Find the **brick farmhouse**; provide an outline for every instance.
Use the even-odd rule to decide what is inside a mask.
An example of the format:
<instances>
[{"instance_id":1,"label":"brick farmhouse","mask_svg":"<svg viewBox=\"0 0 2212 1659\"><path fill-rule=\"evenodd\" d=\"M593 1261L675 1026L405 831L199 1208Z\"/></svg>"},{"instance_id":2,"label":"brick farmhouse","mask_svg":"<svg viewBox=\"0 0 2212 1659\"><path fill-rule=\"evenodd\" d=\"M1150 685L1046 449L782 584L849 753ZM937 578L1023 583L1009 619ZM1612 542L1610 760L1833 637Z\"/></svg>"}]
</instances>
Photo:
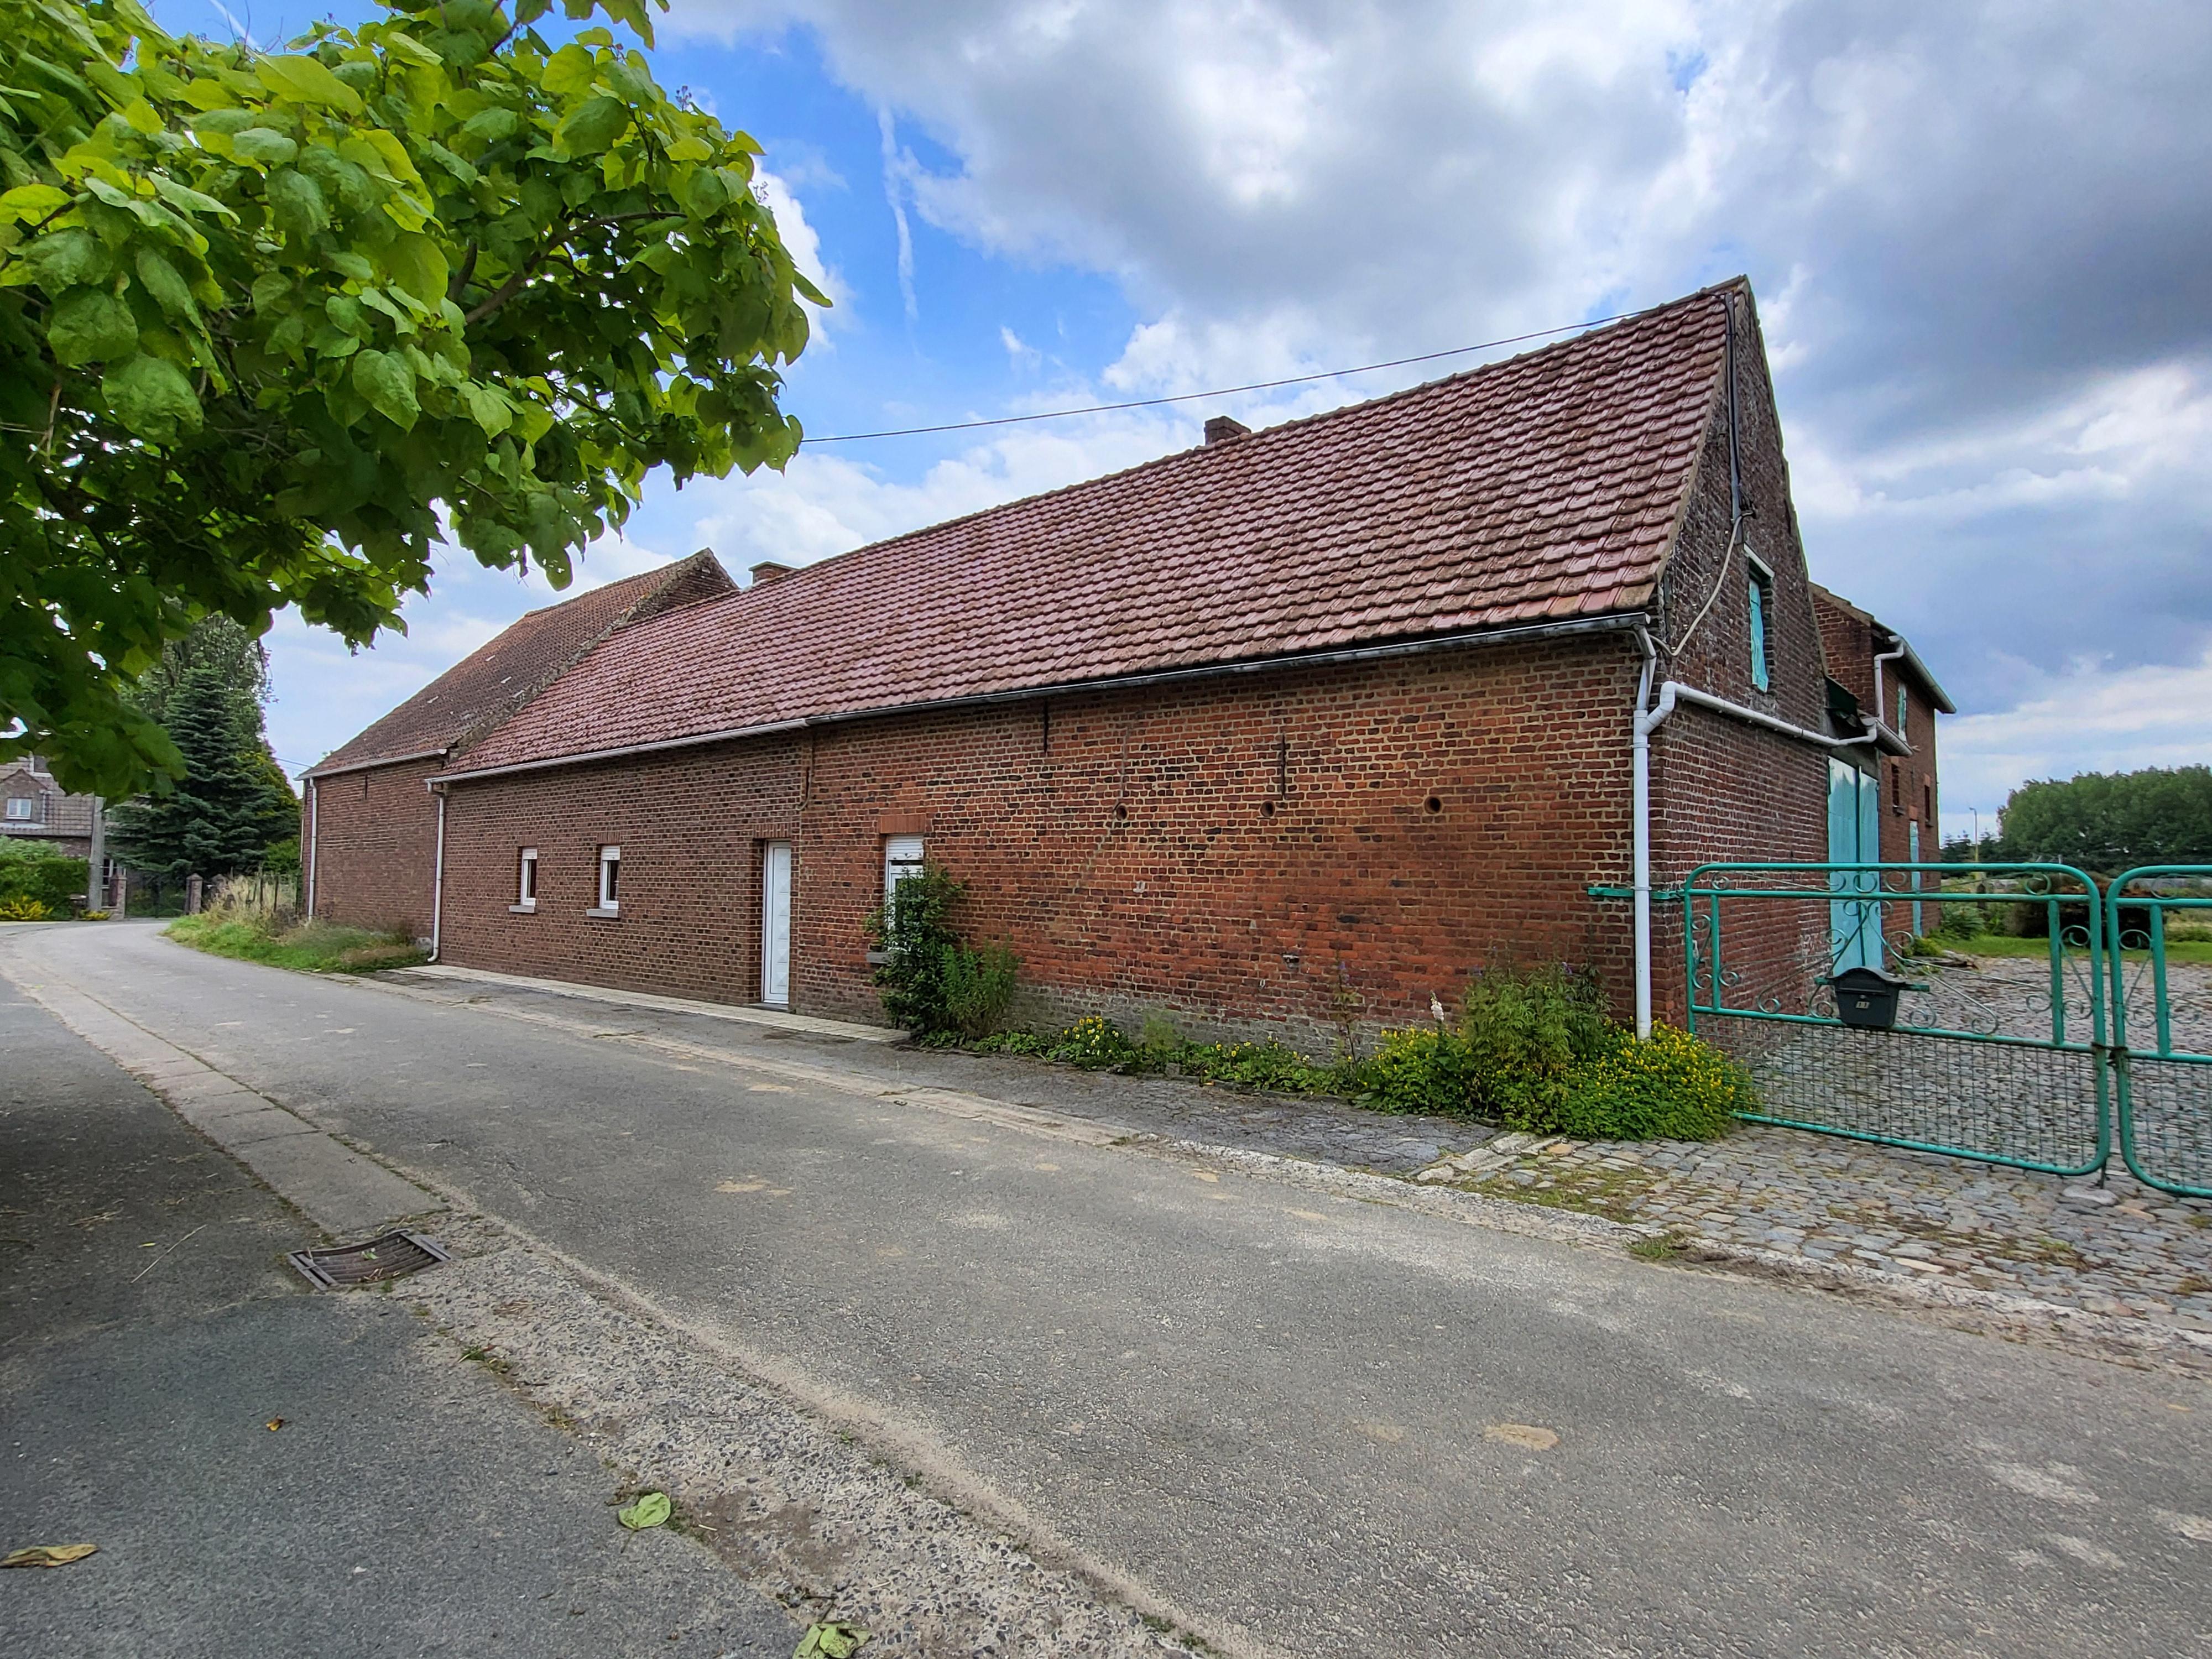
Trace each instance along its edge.
<instances>
[{"instance_id":1,"label":"brick farmhouse","mask_svg":"<svg viewBox=\"0 0 2212 1659\"><path fill-rule=\"evenodd\" d=\"M64 792L47 770L42 759L34 754L0 764L0 838L50 842L68 857L88 858L92 848L97 797Z\"/></svg>"},{"instance_id":2,"label":"brick farmhouse","mask_svg":"<svg viewBox=\"0 0 2212 1659\"><path fill-rule=\"evenodd\" d=\"M1565 960L1595 969L1622 1006L1678 1017L1682 997L1674 915L1638 898L1707 860L1827 859L1834 788L1886 787L1898 811L1897 848L1935 831L1934 713L1950 705L1901 640L1808 581L1754 301L1737 280L1560 343L1397 394L1258 432L1216 419L1201 447L795 568L763 564L738 589L708 555L535 612L309 772L304 833L316 915L412 929L452 964L860 1019L880 1018L861 923L894 880L925 857L968 884L964 928L1021 956L1029 1019L1164 1012L1193 1031L1269 1031L1310 1044L1348 1018L1370 1026L1418 1021L1490 963Z\"/></svg>"}]
</instances>

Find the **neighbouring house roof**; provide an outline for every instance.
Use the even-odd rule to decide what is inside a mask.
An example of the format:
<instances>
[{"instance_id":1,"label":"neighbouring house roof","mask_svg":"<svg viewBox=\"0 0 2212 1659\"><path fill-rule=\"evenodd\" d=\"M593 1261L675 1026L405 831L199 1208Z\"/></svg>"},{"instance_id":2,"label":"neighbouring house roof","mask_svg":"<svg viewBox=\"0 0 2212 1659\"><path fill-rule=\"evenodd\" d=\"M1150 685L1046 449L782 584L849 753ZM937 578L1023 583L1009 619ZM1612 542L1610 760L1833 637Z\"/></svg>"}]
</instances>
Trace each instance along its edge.
<instances>
[{"instance_id":1,"label":"neighbouring house roof","mask_svg":"<svg viewBox=\"0 0 2212 1659\"><path fill-rule=\"evenodd\" d=\"M613 635L532 703L471 750L457 773L708 737L793 721L1099 682L1140 674L1632 611L1650 601L1672 543L1723 382L1728 297L1749 293L1739 280L1562 343L1385 398L1179 453L1138 467L878 543Z\"/></svg>"},{"instance_id":2,"label":"neighbouring house roof","mask_svg":"<svg viewBox=\"0 0 2212 1659\"><path fill-rule=\"evenodd\" d=\"M1863 701L1871 697L1873 654L1877 652L1902 650L1901 665L1910 672L1940 713L1956 714L1956 707L1904 636L1860 607L1818 584L1810 585L1817 613L1832 613L1869 630L1874 642L1863 663L1830 664L1829 672ZM1831 638L1830 614L1820 615L1824 647Z\"/></svg>"},{"instance_id":3,"label":"neighbouring house roof","mask_svg":"<svg viewBox=\"0 0 2212 1659\"><path fill-rule=\"evenodd\" d=\"M605 585L563 602L533 611L309 769L308 777L444 754L460 747L520 708L616 629L730 589L731 581L712 554L703 551L683 561Z\"/></svg>"},{"instance_id":4,"label":"neighbouring house roof","mask_svg":"<svg viewBox=\"0 0 2212 1659\"><path fill-rule=\"evenodd\" d=\"M35 819L26 821L8 819L0 815L0 834L20 839L84 838L91 835L94 796L63 792L48 773L33 770L27 762L20 760L0 766L0 798L33 799L39 803Z\"/></svg>"}]
</instances>

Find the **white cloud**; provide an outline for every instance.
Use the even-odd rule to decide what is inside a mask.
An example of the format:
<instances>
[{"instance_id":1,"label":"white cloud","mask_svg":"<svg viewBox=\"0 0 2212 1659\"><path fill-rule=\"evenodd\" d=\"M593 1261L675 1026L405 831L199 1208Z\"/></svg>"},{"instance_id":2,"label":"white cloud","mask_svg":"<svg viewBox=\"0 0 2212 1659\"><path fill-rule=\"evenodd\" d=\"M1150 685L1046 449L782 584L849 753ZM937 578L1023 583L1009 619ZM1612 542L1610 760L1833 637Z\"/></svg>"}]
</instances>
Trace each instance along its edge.
<instances>
[{"instance_id":1,"label":"white cloud","mask_svg":"<svg viewBox=\"0 0 2212 1659\"><path fill-rule=\"evenodd\" d=\"M1025 343L1010 326L1001 325L1000 331L1001 343L1006 351L1011 367L1018 373L1033 373L1042 362L1042 352Z\"/></svg>"},{"instance_id":2,"label":"white cloud","mask_svg":"<svg viewBox=\"0 0 2212 1659\"><path fill-rule=\"evenodd\" d=\"M839 308L850 305L851 293L840 273L823 258L817 234L809 223L799 199L783 177L764 168L755 169L754 191L775 219L778 233L800 272L808 276ZM827 327L831 313L804 300L800 302L807 312L816 346L827 343Z\"/></svg>"},{"instance_id":3,"label":"white cloud","mask_svg":"<svg viewBox=\"0 0 2212 1659\"><path fill-rule=\"evenodd\" d=\"M894 118L888 106L878 109L884 193L894 218L897 240L896 270L904 310L909 323L916 319L918 311L915 283L914 249L906 199L913 189L913 180L919 169L912 156L898 146Z\"/></svg>"}]
</instances>

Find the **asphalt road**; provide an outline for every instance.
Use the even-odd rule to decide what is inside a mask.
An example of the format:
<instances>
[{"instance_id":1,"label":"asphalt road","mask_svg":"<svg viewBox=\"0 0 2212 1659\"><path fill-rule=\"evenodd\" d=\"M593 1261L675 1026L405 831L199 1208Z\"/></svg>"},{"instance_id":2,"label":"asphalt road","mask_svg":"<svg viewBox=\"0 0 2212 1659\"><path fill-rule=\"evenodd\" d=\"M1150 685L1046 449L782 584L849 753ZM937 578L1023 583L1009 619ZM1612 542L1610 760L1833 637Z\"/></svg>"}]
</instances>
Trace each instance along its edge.
<instances>
[{"instance_id":1,"label":"asphalt road","mask_svg":"<svg viewBox=\"0 0 2212 1659\"><path fill-rule=\"evenodd\" d=\"M314 1296L283 1263L283 1252L318 1243L313 1228L112 1064L0 981L0 1553L32 1544L98 1543L99 1553L64 1568L0 1573L0 1653L143 1656L497 1655L589 1656L642 1653L785 1659L797 1638L793 1625L690 1540L664 1532L625 1535L607 1507L615 1489L596 1459L422 1329L401 1297Z\"/></svg>"},{"instance_id":2,"label":"asphalt road","mask_svg":"<svg viewBox=\"0 0 2212 1659\"><path fill-rule=\"evenodd\" d=\"M835 1046L765 1040L709 1065L459 1007L191 955L140 927L55 929L0 942L14 961L58 974L252 1087L627 1282L666 1310L919 1430L1070 1541L1280 1651L1306 1655L2176 1655L2212 1652L2212 1391L2201 1384L1929 1326L1883 1310L1662 1267L1113 1148L1062 1144L792 1079L776 1062L836 1067Z\"/></svg>"}]
</instances>

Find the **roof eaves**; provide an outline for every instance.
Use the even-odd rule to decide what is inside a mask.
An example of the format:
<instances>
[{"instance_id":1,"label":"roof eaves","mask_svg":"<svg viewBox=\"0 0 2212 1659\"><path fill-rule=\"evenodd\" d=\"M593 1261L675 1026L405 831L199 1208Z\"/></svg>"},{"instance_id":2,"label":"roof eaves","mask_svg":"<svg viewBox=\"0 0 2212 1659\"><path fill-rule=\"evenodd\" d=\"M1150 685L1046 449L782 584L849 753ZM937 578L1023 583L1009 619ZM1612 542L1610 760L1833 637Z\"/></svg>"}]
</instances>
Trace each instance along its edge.
<instances>
[{"instance_id":1,"label":"roof eaves","mask_svg":"<svg viewBox=\"0 0 2212 1659\"><path fill-rule=\"evenodd\" d=\"M404 764L426 759L441 758L451 751L453 745L448 744L406 753L371 758L334 765L319 764L299 775L303 781Z\"/></svg>"},{"instance_id":2,"label":"roof eaves","mask_svg":"<svg viewBox=\"0 0 2212 1659\"><path fill-rule=\"evenodd\" d=\"M586 764L680 748L704 746L808 727L1081 694L1093 694L1209 678L1278 672L1395 658L1445 649L1528 643L1542 639L1623 632L1649 625L1650 617L1641 609L1419 636L1410 640L1201 664L1089 680L1013 686L987 692L812 714L793 718L640 743L551 755L434 775L426 781L432 787L562 766Z\"/></svg>"}]
</instances>

